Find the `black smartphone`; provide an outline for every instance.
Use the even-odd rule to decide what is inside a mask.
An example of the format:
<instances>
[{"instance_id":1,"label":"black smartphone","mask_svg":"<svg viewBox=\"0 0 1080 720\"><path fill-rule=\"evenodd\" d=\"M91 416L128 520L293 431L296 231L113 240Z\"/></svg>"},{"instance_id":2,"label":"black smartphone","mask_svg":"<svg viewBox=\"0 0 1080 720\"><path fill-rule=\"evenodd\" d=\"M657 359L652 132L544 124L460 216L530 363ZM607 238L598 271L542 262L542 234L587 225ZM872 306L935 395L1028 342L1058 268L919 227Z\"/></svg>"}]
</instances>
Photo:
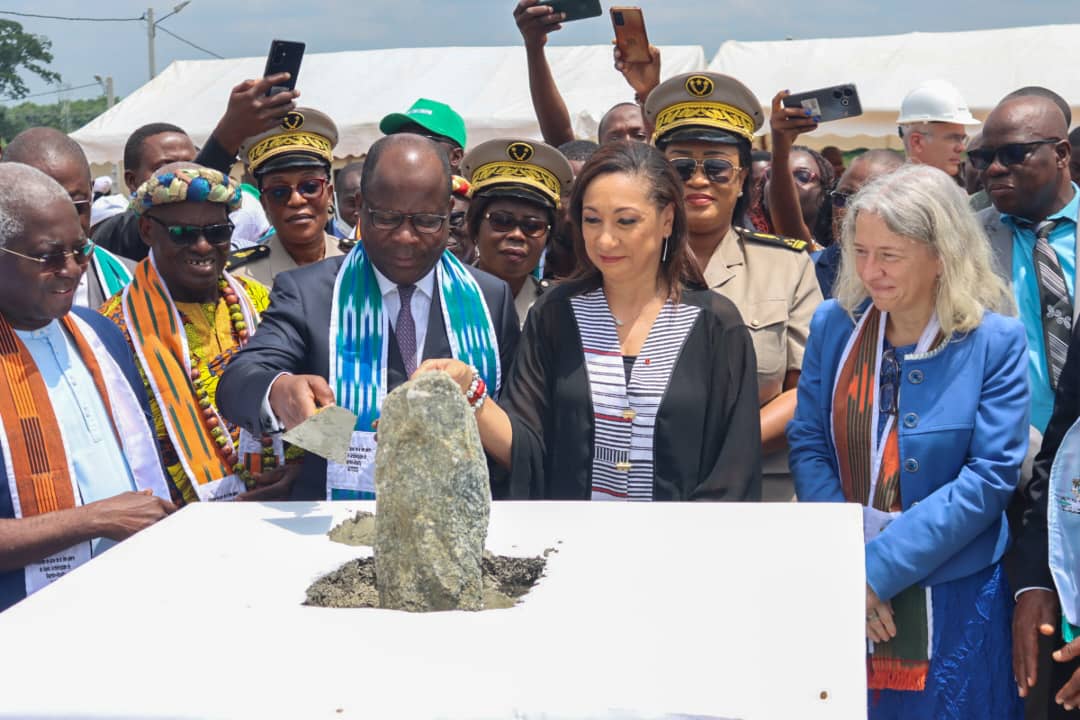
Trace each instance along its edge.
<instances>
[{"instance_id":1,"label":"black smartphone","mask_svg":"<svg viewBox=\"0 0 1080 720\"><path fill-rule=\"evenodd\" d=\"M811 91L792 94L783 98L782 103L785 107L801 107L805 110L809 110L812 117L816 118L818 122L825 122L858 116L862 114L862 109L856 86L852 84L844 84Z\"/></svg>"},{"instance_id":2,"label":"black smartphone","mask_svg":"<svg viewBox=\"0 0 1080 720\"><path fill-rule=\"evenodd\" d=\"M266 95L271 96L281 92L293 90L295 88L306 45L302 42L280 40L274 39L272 43L268 54L264 72L264 77L284 72L290 73L290 78L284 84L275 85L268 89Z\"/></svg>"},{"instance_id":3,"label":"black smartphone","mask_svg":"<svg viewBox=\"0 0 1080 720\"><path fill-rule=\"evenodd\" d=\"M537 5L550 5L555 11L566 15L563 22L572 21L595 17L602 15L600 0L540 0Z\"/></svg>"}]
</instances>

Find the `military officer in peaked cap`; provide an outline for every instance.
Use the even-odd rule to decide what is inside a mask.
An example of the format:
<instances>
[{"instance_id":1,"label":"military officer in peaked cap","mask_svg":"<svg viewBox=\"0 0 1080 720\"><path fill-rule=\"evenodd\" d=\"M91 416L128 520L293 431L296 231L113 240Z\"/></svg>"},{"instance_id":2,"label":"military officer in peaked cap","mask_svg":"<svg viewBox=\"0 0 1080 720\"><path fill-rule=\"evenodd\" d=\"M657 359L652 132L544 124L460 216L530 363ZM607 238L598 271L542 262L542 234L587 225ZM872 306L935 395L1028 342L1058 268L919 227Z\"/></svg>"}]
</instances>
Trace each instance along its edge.
<instances>
[{"instance_id":1,"label":"military officer in peaked cap","mask_svg":"<svg viewBox=\"0 0 1080 720\"><path fill-rule=\"evenodd\" d=\"M683 180L691 248L700 263L709 286L735 303L750 331L757 356L765 499L789 500L794 493L787 467L785 427L794 415L797 385L813 312L822 299L805 241L752 232L741 227L749 203L752 140L765 122L760 102L745 85L731 77L716 73L701 72L678 75L658 85L647 97L644 114L654 129L653 142L667 157Z\"/></svg>"},{"instance_id":2,"label":"military officer in peaked cap","mask_svg":"<svg viewBox=\"0 0 1080 720\"><path fill-rule=\"evenodd\" d=\"M241 148L241 155L261 194L261 202L275 231L265 244L235 252L230 259L230 268L240 274L249 276L269 287L278 273L342 254L336 239L325 231L333 194L330 170L338 135L336 125L326 114L310 108L298 108L286 115L279 127L245 140Z\"/></svg>"},{"instance_id":3,"label":"military officer in peaked cap","mask_svg":"<svg viewBox=\"0 0 1080 720\"><path fill-rule=\"evenodd\" d=\"M572 182L573 172L569 162L557 149L541 142L512 139L495 139L478 145L463 158L462 168L471 185L472 196L466 220L467 230L476 247L478 255L477 267L507 281L515 297L515 307L522 326L529 310L549 282L541 279L543 255L552 236L563 191Z\"/></svg>"}]
</instances>

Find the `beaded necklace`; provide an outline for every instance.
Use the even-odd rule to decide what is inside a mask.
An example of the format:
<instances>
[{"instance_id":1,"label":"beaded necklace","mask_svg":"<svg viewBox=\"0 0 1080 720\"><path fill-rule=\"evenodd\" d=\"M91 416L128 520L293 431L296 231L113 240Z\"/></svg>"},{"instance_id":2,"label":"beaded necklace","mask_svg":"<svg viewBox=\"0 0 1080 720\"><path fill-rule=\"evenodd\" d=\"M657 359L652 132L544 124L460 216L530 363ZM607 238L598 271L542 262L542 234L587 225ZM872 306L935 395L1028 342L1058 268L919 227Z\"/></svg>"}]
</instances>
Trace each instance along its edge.
<instances>
[{"instance_id":1,"label":"beaded necklace","mask_svg":"<svg viewBox=\"0 0 1080 720\"><path fill-rule=\"evenodd\" d=\"M221 278L218 283L221 298L225 302L231 323L234 345L215 357L203 357L200 351L195 325L179 306L177 308L186 333L191 354L190 363L190 376L199 406L202 410L203 421L218 447L218 451L223 460L245 483L249 489L254 487L254 475L275 468L278 464L271 436L263 435L261 439L262 448L257 460L249 455L243 463L238 452L239 428L223 427L216 404L216 389L220 374L231 358L246 342L250 334L237 295L225 279ZM216 332L217 303L207 313L211 333Z\"/></svg>"}]
</instances>

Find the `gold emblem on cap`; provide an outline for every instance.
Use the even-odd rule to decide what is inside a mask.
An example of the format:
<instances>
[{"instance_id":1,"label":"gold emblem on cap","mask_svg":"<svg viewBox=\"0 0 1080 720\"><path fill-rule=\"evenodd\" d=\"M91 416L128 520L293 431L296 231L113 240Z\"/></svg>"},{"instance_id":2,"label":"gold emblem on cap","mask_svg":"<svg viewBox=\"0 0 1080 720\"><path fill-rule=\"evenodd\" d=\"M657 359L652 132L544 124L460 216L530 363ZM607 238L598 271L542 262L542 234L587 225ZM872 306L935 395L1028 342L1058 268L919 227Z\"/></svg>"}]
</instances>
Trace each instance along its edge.
<instances>
[{"instance_id":1,"label":"gold emblem on cap","mask_svg":"<svg viewBox=\"0 0 1080 720\"><path fill-rule=\"evenodd\" d=\"M507 146L506 153L509 158L517 162L528 162L533 156L535 151L532 145L524 142L514 142Z\"/></svg>"},{"instance_id":2,"label":"gold emblem on cap","mask_svg":"<svg viewBox=\"0 0 1080 720\"><path fill-rule=\"evenodd\" d=\"M713 80L707 76L701 75L694 75L686 79L685 87L688 93L695 97L705 97L711 95L715 88Z\"/></svg>"},{"instance_id":3,"label":"gold emblem on cap","mask_svg":"<svg viewBox=\"0 0 1080 720\"><path fill-rule=\"evenodd\" d=\"M303 114L297 111L290 111L283 119L281 124L283 128L294 131L300 129L304 124L304 118Z\"/></svg>"}]
</instances>

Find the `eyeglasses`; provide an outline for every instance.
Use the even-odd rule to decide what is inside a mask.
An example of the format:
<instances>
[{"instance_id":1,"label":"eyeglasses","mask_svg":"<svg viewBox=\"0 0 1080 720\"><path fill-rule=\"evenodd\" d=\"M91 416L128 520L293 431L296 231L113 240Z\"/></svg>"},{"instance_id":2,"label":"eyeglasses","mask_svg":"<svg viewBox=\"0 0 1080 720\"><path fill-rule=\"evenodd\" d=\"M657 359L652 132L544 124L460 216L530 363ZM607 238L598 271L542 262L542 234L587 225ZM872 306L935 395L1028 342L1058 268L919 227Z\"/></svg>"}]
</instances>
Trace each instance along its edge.
<instances>
[{"instance_id":1,"label":"eyeglasses","mask_svg":"<svg viewBox=\"0 0 1080 720\"><path fill-rule=\"evenodd\" d=\"M498 233L509 233L519 227L524 236L531 238L538 238L544 235L550 228L550 224L542 220L534 218L517 219L512 213L504 211L493 211L485 214L485 218L493 230Z\"/></svg>"},{"instance_id":2,"label":"eyeglasses","mask_svg":"<svg viewBox=\"0 0 1080 720\"><path fill-rule=\"evenodd\" d=\"M22 253L0 246L0 251L40 264L41 273L55 273L66 269L68 257L72 259L81 268L86 267L93 253L96 244L88 240L85 244L70 250L60 251L49 253L31 255Z\"/></svg>"},{"instance_id":3,"label":"eyeglasses","mask_svg":"<svg viewBox=\"0 0 1080 720\"><path fill-rule=\"evenodd\" d=\"M834 209L844 209L849 199L854 193L850 193L837 190L833 190L830 194L832 205Z\"/></svg>"},{"instance_id":4,"label":"eyeglasses","mask_svg":"<svg viewBox=\"0 0 1080 720\"><path fill-rule=\"evenodd\" d=\"M674 158L669 161L684 183L689 182L694 175L699 165L708 181L717 184L727 184L731 182L736 172L741 169L726 160L717 158L711 158L700 160L692 158Z\"/></svg>"},{"instance_id":5,"label":"eyeglasses","mask_svg":"<svg viewBox=\"0 0 1080 720\"><path fill-rule=\"evenodd\" d=\"M881 363L881 374L879 394L879 412L893 415L897 414L897 400L900 371L900 365L896 358L894 347L883 351Z\"/></svg>"},{"instance_id":6,"label":"eyeglasses","mask_svg":"<svg viewBox=\"0 0 1080 720\"><path fill-rule=\"evenodd\" d=\"M1059 138L1051 138L1022 143L1010 143L994 148L981 147L977 149L968 151L967 155L974 168L981 171L986 169L996 160L1004 166L1021 165L1041 145L1054 145L1063 141Z\"/></svg>"},{"instance_id":7,"label":"eyeglasses","mask_svg":"<svg viewBox=\"0 0 1080 720\"><path fill-rule=\"evenodd\" d=\"M201 226L175 225L169 224L151 215L146 216L165 229L170 239L177 245L189 246L197 244L200 238L205 238L210 245L217 246L225 245L231 242L234 225L230 222Z\"/></svg>"},{"instance_id":8,"label":"eyeglasses","mask_svg":"<svg viewBox=\"0 0 1080 720\"><path fill-rule=\"evenodd\" d=\"M459 230L464 228L465 224L465 218L466 214L465 211L455 211L450 213L449 218L449 224L452 229Z\"/></svg>"},{"instance_id":9,"label":"eyeglasses","mask_svg":"<svg viewBox=\"0 0 1080 720\"><path fill-rule=\"evenodd\" d=\"M820 175L812 170L800 167L792 170L791 173L794 179L801 184L805 185L813 183L820 179ZM772 175L772 168L770 167L765 170L766 180L770 180Z\"/></svg>"},{"instance_id":10,"label":"eyeglasses","mask_svg":"<svg viewBox=\"0 0 1080 720\"><path fill-rule=\"evenodd\" d=\"M82 215L90 212L92 203L92 201L84 199L85 200L73 200L71 201L76 210L77 214Z\"/></svg>"},{"instance_id":11,"label":"eyeglasses","mask_svg":"<svg viewBox=\"0 0 1080 720\"><path fill-rule=\"evenodd\" d=\"M320 197L328 183L327 178L310 178L301 181L295 185L279 184L266 187L262 190L263 194L268 196L271 202L278 205L286 205L290 200L294 192L298 193L303 199L310 201Z\"/></svg>"},{"instance_id":12,"label":"eyeglasses","mask_svg":"<svg viewBox=\"0 0 1080 720\"><path fill-rule=\"evenodd\" d=\"M428 213L403 213L392 211L386 211L366 208L376 229L387 231L396 230L406 220L410 221L417 232L424 234L436 234L448 219L447 215Z\"/></svg>"}]
</instances>

